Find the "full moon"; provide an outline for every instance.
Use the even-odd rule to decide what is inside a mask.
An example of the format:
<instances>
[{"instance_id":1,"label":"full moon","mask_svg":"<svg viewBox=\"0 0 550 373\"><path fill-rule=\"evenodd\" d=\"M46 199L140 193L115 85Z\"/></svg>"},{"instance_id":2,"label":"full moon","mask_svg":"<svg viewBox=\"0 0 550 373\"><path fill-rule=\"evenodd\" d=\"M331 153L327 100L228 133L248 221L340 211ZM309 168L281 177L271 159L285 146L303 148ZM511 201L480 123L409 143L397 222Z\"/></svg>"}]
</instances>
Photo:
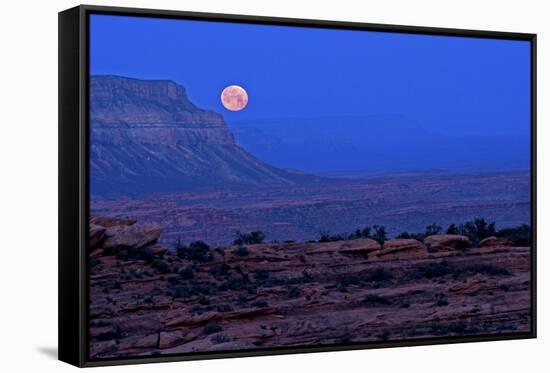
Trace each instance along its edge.
<instances>
[{"instance_id":1,"label":"full moon","mask_svg":"<svg viewBox=\"0 0 550 373\"><path fill-rule=\"evenodd\" d=\"M248 95L245 89L240 86L236 85L230 85L223 89L221 96L221 101L223 105L227 110L234 111L239 111L243 109L247 106L248 100Z\"/></svg>"}]
</instances>

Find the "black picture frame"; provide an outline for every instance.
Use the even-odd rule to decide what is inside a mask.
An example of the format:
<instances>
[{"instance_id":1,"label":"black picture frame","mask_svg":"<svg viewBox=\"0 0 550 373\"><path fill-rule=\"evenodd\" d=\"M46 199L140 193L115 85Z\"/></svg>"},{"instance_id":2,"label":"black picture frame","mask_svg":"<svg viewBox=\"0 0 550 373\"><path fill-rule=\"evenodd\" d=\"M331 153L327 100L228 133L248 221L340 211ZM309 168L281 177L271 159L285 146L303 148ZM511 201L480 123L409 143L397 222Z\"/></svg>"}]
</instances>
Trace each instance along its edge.
<instances>
[{"instance_id":1,"label":"black picture frame","mask_svg":"<svg viewBox=\"0 0 550 373\"><path fill-rule=\"evenodd\" d=\"M377 24L334 21L236 15L160 10L81 5L59 13L59 226L59 274L59 359L70 364L82 367L239 357L379 348L536 338L536 169L537 165L536 156L536 34ZM88 196L89 185L88 112L89 66L88 55L89 35L88 22L90 14L99 14L260 24L371 31L515 40L530 41L531 49L531 209L532 234L531 277L531 332L507 334L433 338L397 341L356 343L288 348L280 348L225 352L207 352L171 355L94 360L88 359L88 283L87 254L89 205Z\"/></svg>"}]
</instances>

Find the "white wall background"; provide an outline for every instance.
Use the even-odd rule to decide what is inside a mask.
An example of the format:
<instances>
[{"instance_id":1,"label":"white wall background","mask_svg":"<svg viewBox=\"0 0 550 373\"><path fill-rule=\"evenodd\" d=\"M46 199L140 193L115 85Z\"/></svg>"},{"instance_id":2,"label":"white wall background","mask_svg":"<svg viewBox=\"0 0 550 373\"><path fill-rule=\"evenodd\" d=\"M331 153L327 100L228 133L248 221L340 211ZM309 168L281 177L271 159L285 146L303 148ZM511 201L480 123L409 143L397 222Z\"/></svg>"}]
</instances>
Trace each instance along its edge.
<instances>
[{"instance_id":1,"label":"white wall background","mask_svg":"<svg viewBox=\"0 0 550 373\"><path fill-rule=\"evenodd\" d=\"M76 1L12 1L2 2L0 29L0 321L0 368L3 372L66 371L73 368L56 360L57 338L57 12L76 5ZM461 0L447 1L435 0L337 1L275 0L186 0L152 0L90 1L93 4L290 17L524 32L538 33L538 106L539 192L538 215L539 224L538 289L539 339L533 340L466 344L238 359L119 367L108 369L118 372L186 371L191 372L301 372L366 371L447 372L516 372L541 371L550 366L550 318L547 298L550 273L547 268L550 239L549 213L550 142L547 124L550 82L547 68L550 62L550 24L545 0Z\"/></svg>"}]
</instances>

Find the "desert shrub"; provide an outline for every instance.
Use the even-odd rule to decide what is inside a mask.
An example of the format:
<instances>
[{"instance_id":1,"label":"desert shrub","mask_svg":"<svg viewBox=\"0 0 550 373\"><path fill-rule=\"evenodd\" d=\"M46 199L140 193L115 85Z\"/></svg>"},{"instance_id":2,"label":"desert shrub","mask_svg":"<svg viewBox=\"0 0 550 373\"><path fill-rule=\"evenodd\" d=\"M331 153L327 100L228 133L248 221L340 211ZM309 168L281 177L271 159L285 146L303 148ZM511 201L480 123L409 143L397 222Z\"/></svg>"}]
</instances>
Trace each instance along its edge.
<instances>
[{"instance_id":1,"label":"desert shrub","mask_svg":"<svg viewBox=\"0 0 550 373\"><path fill-rule=\"evenodd\" d=\"M188 266L185 268L180 270L179 273L180 277L185 280L189 280L194 278L194 271L192 266Z\"/></svg>"},{"instance_id":2,"label":"desert shrub","mask_svg":"<svg viewBox=\"0 0 550 373\"><path fill-rule=\"evenodd\" d=\"M216 310L219 312L229 312L233 311L233 307L231 305L225 304L220 305L216 306Z\"/></svg>"},{"instance_id":3,"label":"desert shrub","mask_svg":"<svg viewBox=\"0 0 550 373\"><path fill-rule=\"evenodd\" d=\"M288 293L287 294L289 298L298 298L300 295L301 294L299 288L295 286L291 285L289 286L287 286Z\"/></svg>"},{"instance_id":4,"label":"desert shrub","mask_svg":"<svg viewBox=\"0 0 550 373\"><path fill-rule=\"evenodd\" d=\"M220 332L223 329L215 322L209 322L204 328L204 333L207 334L211 334Z\"/></svg>"},{"instance_id":5,"label":"desert shrub","mask_svg":"<svg viewBox=\"0 0 550 373\"><path fill-rule=\"evenodd\" d=\"M252 303L252 306L260 308L268 307L268 303L265 301L256 301Z\"/></svg>"},{"instance_id":6,"label":"desert shrub","mask_svg":"<svg viewBox=\"0 0 550 373\"><path fill-rule=\"evenodd\" d=\"M233 243L234 245L253 244L259 244L263 242L265 238L265 234L261 231L255 231L248 233L243 233L239 231L236 231L235 236Z\"/></svg>"},{"instance_id":7,"label":"desert shrub","mask_svg":"<svg viewBox=\"0 0 550 373\"><path fill-rule=\"evenodd\" d=\"M269 279L270 275L270 274L268 271L264 270L256 270L254 273L254 278L258 281L264 281Z\"/></svg>"},{"instance_id":8,"label":"desert shrub","mask_svg":"<svg viewBox=\"0 0 550 373\"><path fill-rule=\"evenodd\" d=\"M363 304L372 307L388 305L392 304L391 303L388 299L385 298L375 294L369 294L364 297L362 301Z\"/></svg>"},{"instance_id":9,"label":"desert shrub","mask_svg":"<svg viewBox=\"0 0 550 373\"><path fill-rule=\"evenodd\" d=\"M344 344L348 344L348 343L352 342L353 336L351 333L348 332L344 334L339 338L338 339L338 343Z\"/></svg>"},{"instance_id":10,"label":"desert shrub","mask_svg":"<svg viewBox=\"0 0 550 373\"><path fill-rule=\"evenodd\" d=\"M307 270L303 270L302 272L302 276L290 278L286 280L286 284L292 285L299 284L304 284L313 281L313 277Z\"/></svg>"},{"instance_id":11,"label":"desert shrub","mask_svg":"<svg viewBox=\"0 0 550 373\"><path fill-rule=\"evenodd\" d=\"M480 264L475 264L467 266L462 270L465 272L474 274L478 273L487 275L492 276L507 276L512 275L507 269L488 264L482 263L478 263Z\"/></svg>"},{"instance_id":12,"label":"desert shrub","mask_svg":"<svg viewBox=\"0 0 550 373\"><path fill-rule=\"evenodd\" d=\"M383 341L387 341L388 340L390 336L390 332L389 331L385 331L376 335L376 338Z\"/></svg>"},{"instance_id":13,"label":"desert shrub","mask_svg":"<svg viewBox=\"0 0 550 373\"><path fill-rule=\"evenodd\" d=\"M464 333L466 330L466 324L461 321L457 322L452 322L446 325L442 324L438 322L433 322L430 328L432 333L438 335L447 335L451 333L455 333L460 334Z\"/></svg>"},{"instance_id":14,"label":"desert shrub","mask_svg":"<svg viewBox=\"0 0 550 373\"><path fill-rule=\"evenodd\" d=\"M353 233L350 234L348 238L351 239L357 239L362 238L362 233L360 229L356 229Z\"/></svg>"},{"instance_id":15,"label":"desert shrub","mask_svg":"<svg viewBox=\"0 0 550 373\"><path fill-rule=\"evenodd\" d=\"M441 233L442 231L442 227L434 223L427 226L425 232L424 231L424 236L427 237L432 235L436 235Z\"/></svg>"},{"instance_id":16,"label":"desert shrub","mask_svg":"<svg viewBox=\"0 0 550 373\"><path fill-rule=\"evenodd\" d=\"M481 240L490 236L494 236L496 233L495 226L495 222L489 223L483 218L477 218L473 220L468 221L460 225L458 229L458 233L466 236L470 238L473 242L477 243Z\"/></svg>"},{"instance_id":17,"label":"desert shrub","mask_svg":"<svg viewBox=\"0 0 550 373\"><path fill-rule=\"evenodd\" d=\"M221 264L212 266L209 271L212 276L219 277L226 276L229 272L231 268L228 264L224 263Z\"/></svg>"},{"instance_id":18,"label":"desert shrub","mask_svg":"<svg viewBox=\"0 0 550 373\"><path fill-rule=\"evenodd\" d=\"M313 277L311 274L311 273L304 269L302 272L301 282L304 283L308 283L313 281Z\"/></svg>"},{"instance_id":19,"label":"desert shrub","mask_svg":"<svg viewBox=\"0 0 550 373\"><path fill-rule=\"evenodd\" d=\"M243 257L248 256L250 252L248 248L243 246L241 246L232 252L234 253L232 254L238 255L236 256Z\"/></svg>"},{"instance_id":20,"label":"desert shrub","mask_svg":"<svg viewBox=\"0 0 550 373\"><path fill-rule=\"evenodd\" d=\"M531 236L531 229L529 225L524 224L516 227L500 229L495 235L499 237L507 239L513 242L517 246L530 246L532 241Z\"/></svg>"},{"instance_id":21,"label":"desert shrub","mask_svg":"<svg viewBox=\"0 0 550 373\"><path fill-rule=\"evenodd\" d=\"M171 295L175 298L188 298L192 296L193 292L186 286L181 285L177 285L170 288L170 291L167 292L167 295Z\"/></svg>"},{"instance_id":22,"label":"desert shrub","mask_svg":"<svg viewBox=\"0 0 550 373\"><path fill-rule=\"evenodd\" d=\"M370 226L365 226L361 232L361 236L364 238L370 238L371 233L372 229Z\"/></svg>"},{"instance_id":23,"label":"desert shrub","mask_svg":"<svg viewBox=\"0 0 550 373\"><path fill-rule=\"evenodd\" d=\"M162 273L169 273L171 272L169 264L165 261L160 259L154 259L151 264L152 268L153 268Z\"/></svg>"},{"instance_id":24,"label":"desert shrub","mask_svg":"<svg viewBox=\"0 0 550 373\"><path fill-rule=\"evenodd\" d=\"M415 239L421 241L423 241L426 236L424 233L416 233L402 232L396 236L396 238L401 239Z\"/></svg>"},{"instance_id":25,"label":"desert shrub","mask_svg":"<svg viewBox=\"0 0 550 373\"><path fill-rule=\"evenodd\" d=\"M101 333L96 336L95 337L96 340L101 341L106 341L120 339L124 336L123 335L121 328L117 325L116 327L111 330L104 332Z\"/></svg>"},{"instance_id":26,"label":"desert shrub","mask_svg":"<svg viewBox=\"0 0 550 373\"><path fill-rule=\"evenodd\" d=\"M212 343L217 344L226 343L231 341L231 338L228 336L224 334L217 334L211 337L211 339Z\"/></svg>"},{"instance_id":27,"label":"desert shrub","mask_svg":"<svg viewBox=\"0 0 550 373\"><path fill-rule=\"evenodd\" d=\"M224 284L229 290L242 290L245 284L245 280L242 275L236 274L235 274L228 277Z\"/></svg>"},{"instance_id":28,"label":"desert shrub","mask_svg":"<svg viewBox=\"0 0 550 373\"><path fill-rule=\"evenodd\" d=\"M415 233L403 232L396 236L396 238L409 239L415 239L419 241L423 241L426 237L439 234L443 231L441 226L438 225L434 223L427 226L426 227L424 232L420 233Z\"/></svg>"},{"instance_id":29,"label":"desert shrub","mask_svg":"<svg viewBox=\"0 0 550 373\"><path fill-rule=\"evenodd\" d=\"M360 285L361 283L361 281L359 277L352 275L344 275L344 276L340 278L339 283L340 286L346 288L347 286L354 285Z\"/></svg>"},{"instance_id":30,"label":"desert shrub","mask_svg":"<svg viewBox=\"0 0 550 373\"><path fill-rule=\"evenodd\" d=\"M423 277L430 279L447 276L455 273L454 268L449 265L446 261L436 263L431 263L424 266L419 267L418 270L419 274Z\"/></svg>"},{"instance_id":31,"label":"desert shrub","mask_svg":"<svg viewBox=\"0 0 550 373\"><path fill-rule=\"evenodd\" d=\"M448 330L453 333L461 333L465 332L466 328L466 324L464 322L460 321L461 322L456 322L450 323L447 327Z\"/></svg>"},{"instance_id":32,"label":"desert shrub","mask_svg":"<svg viewBox=\"0 0 550 373\"><path fill-rule=\"evenodd\" d=\"M177 254L180 258L205 262L213 260L213 256L209 245L202 241L195 241L188 246L177 244L176 250Z\"/></svg>"},{"instance_id":33,"label":"desert shrub","mask_svg":"<svg viewBox=\"0 0 550 373\"><path fill-rule=\"evenodd\" d=\"M210 300L206 297L202 296L204 297L201 297L198 301L198 302L200 305L204 305L205 306L210 305Z\"/></svg>"},{"instance_id":34,"label":"desert shrub","mask_svg":"<svg viewBox=\"0 0 550 373\"><path fill-rule=\"evenodd\" d=\"M436 296L436 304L438 307L447 306L449 303L447 297L444 293L436 293L435 298Z\"/></svg>"},{"instance_id":35,"label":"desert shrub","mask_svg":"<svg viewBox=\"0 0 550 373\"><path fill-rule=\"evenodd\" d=\"M446 234L451 234L455 235L459 233L458 228L455 224L450 224L446 231Z\"/></svg>"},{"instance_id":36,"label":"desert shrub","mask_svg":"<svg viewBox=\"0 0 550 373\"><path fill-rule=\"evenodd\" d=\"M393 279L393 275L391 273L380 267L373 272L374 273L368 274L365 278L365 280L369 282L384 282L389 281Z\"/></svg>"},{"instance_id":37,"label":"desert shrub","mask_svg":"<svg viewBox=\"0 0 550 373\"><path fill-rule=\"evenodd\" d=\"M375 225L373 226L374 232L374 233L370 238L374 239L375 240L381 244L387 239L387 235L386 230L384 226Z\"/></svg>"},{"instance_id":38,"label":"desert shrub","mask_svg":"<svg viewBox=\"0 0 550 373\"><path fill-rule=\"evenodd\" d=\"M332 235L328 232L330 231L320 230L319 233L319 242L333 242L345 240L349 237L348 236L344 234L338 234Z\"/></svg>"},{"instance_id":39,"label":"desert shrub","mask_svg":"<svg viewBox=\"0 0 550 373\"><path fill-rule=\"evenodd\" d=\"M246 306L248 303L248 297L244 294L239 294L234 300L236 303L242 306Z\"/></svg>"}]
</instances>

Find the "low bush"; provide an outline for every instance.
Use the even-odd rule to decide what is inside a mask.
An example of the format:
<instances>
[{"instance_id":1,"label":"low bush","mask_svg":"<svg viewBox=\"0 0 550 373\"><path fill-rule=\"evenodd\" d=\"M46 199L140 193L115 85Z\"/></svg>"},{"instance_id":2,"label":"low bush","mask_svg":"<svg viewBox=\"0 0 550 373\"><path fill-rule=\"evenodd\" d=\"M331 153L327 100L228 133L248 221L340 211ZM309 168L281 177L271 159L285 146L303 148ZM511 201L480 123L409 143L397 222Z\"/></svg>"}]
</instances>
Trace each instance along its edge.
<instances>
[{"instance_id":1,"label":"low bush","mask_svg":"<svg viewBox=\"0 0 550 373\"><path fill-rule=\"evenodd\" d=\"M372 307L373 307L389 305L392 303L387 299L385 298L375 294L368 294L370 295L366 295L362 301L363 304Z\"/></svg>"},{"instance_id":2,"label":"low bush","mask_svg":"<svg viewBox=\"0 0 550 373\"><path fill-rule=\"evenodd\" d=\"M194 271L192 266L188 266L185 268L180 270L179 273L180 277L185 280L189 280L194 278Z\"/></svg>"},{"instance_id":3,"label":"low bush","mask_svg":"<svg viewBox=\"0 0 550 373\"><path fill-rule=\"evenodd\" d=\"M233 243L234 245L253 244L262 244L265 239L265 234L261 231L255 231L248 233L243 233L239 231L236 231L235 236Z\"/></svg>"},{"instance_id":4,"label":"low bush","mask_svg":"<svg viewBox=\"0 0 550 373\"><path fill-rule=\"evenodd\" d=\"M364 279L368 282L385 282L389 281L393 279L393 275L391 273L380 267L373 272L369 274Z\"/></svg>"},{"instance_id":5,"label":"low bush","mask_svg":"<svg viewBox=\"0 0 550 373\"><path fill-rule=\"evenodd\" d=\"M475 264L467 266L462 271L474 274L478 273L492 276L508 276L512 274L506 269L501 267L483 263L478 263L480 264Z\"/></svg>"},{"instance_id":6,"label":"low bush","mask_svg":"<svg viewBox=\"0 0 550 373\"><path fill-rule=\"evenodd\" d=\"M215 322L209 322L204 328L204 333L207 334L211 334L220 332L223 329Z\"/></svg>"},{"instance_id":7,"label":"low bush","mask_svg":"<svg viewBox=\"0 0 550 373\"><path fill-rule=\"evenodd\" d=\"M165 261L161 259L154 259L151 264L152 268L153 268L162 273L169 273L171 272L169 264Z\"/></svg>"},{"instance_id":8,"label":"low bush","mask_svg":"<svg viewBox=\"0 0 550 373\"><path fill-rule=\"evenodd\" d=\"M181 258L190 260L194 260L204 262L213 261L213 255L210 249L209 245L202 241L195 241L188 246L177 244L176 249L177 255Z\"/></svg>"},{"instance_id":9,"label":"low bush","mask_svg":"<svg viewBox=\"0 0 550 373\"><path fill-rule=\"evenodd\" d=\"M243 257L248 256L250 253L249 249L246 247L242 246L233 251L233 254L237 255L235 256Z\"/></svg>"},{"instance_id":10,"label":"low bush","mask_svg":"<svg viewBox=\"0 0 550 373\"><path fill-rule=\"evenodd\" d=\"M226 343L231 341L231 338L228 336L224 334L217 334L211 337L211 339L212 343L217 344Z\"/></svg>"},{"instance_id":11,"label":"low bush","mask_svg":"<svg viewBox=\"0 0 550 373\"><path fill-rule=\"evenodd\" d=\"M531 246L532 242L531 237L532 236L531 229L529 225L524 224L517 227L511 228L507 228L499 230L495 235L498 237L504 238L513 242L514 245L519 246Z\"/></svg>"},{"instance_id":12,"label":"low bush","mask_svg":"<svg viewBox=\"0 0 550 373\"><path fill-rule=\"evenodd\" d=\"M418 271L421 276L430 279L456 274L454 268L449 265L446 261L436 263L431 263L424 266L418 267Z\"/></svg>"}]
</instances>

